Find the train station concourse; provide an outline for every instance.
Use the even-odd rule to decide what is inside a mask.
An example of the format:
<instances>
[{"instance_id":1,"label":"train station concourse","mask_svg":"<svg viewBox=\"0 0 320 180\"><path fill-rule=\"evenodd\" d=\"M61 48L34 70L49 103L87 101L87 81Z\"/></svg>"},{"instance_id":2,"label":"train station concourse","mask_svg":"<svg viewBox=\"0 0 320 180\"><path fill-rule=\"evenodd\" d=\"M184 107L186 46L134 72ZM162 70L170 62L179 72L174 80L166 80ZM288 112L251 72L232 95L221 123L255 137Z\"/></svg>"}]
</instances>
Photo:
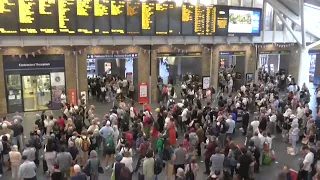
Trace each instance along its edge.
<instances>
[{"instance_id":1,"label":"train station concourse","mask_svg":"<svg viewBox=\"0 0 320 180\"><path fill-rule=\"evenodd\" d=\"M92 103L97 107L95 113L101 117L108 113L116 101L124 99L125 103L136 102L138 110L145 110L146 103L155 110L165 98L163 89L173 91L172 98L179 99L187 95L185 82L189 81L198 82L201 93L211 88L223 91L226 82L219 80L225 71L232 72L232 82L231 89L237 90L251 82L258 83L258 72L263 71L273 75L278 74L295 79L296 84L301 87L305 82L311 89L320 86L320 0L160 0L156 1L144 0L0 0L0 116L12 117L15 112L23 113L25 132L29 133L33 128L36 115L46 111L61 113L61 109L65 103L76 105L83 104L89 109ZM277 158L273 165L263 167L260 173L254 176L259 180L275 180L279 171L281 172L284 165L290 165L292 169L298 170L298 157L288 155L284 150L287 145L277 138L273 145ZM200 170L198 179L208 178L203 173L206 163L202 157L196 157ZM104 92L108 89L108 93L103 95L101 102L93 98L99 91ZM111 179L111 169L100 175L100 179ZM246 137L239 134L233 140L243 143ZM121 80L121 88L119 83L113 92L110 84ZM5 171L2 179L11 179L11 172ZM39 179L47 179L39 169L36 176ZM158 176L159 180L166 179L163 172ZM102 83L103 87L97 86L97 80ZM184 135L180 133L178 139L182 140ZM94 85L98 91L91 91ZM134 179L139 175L133 174ZM124 93L123 97L117 95Z\"/></svg>"},{"instance_id":2,"label":"train station concourse","mask_svg":"<svg viewBox=\"0 0 320 180\"><path fill-rule=\"evenodd\" d=\"M17 111L33 111L59 108L61 104L60 95L65 94L68 99L75 98L82 93L86 94L88 89L88 79L96 77L115 76L126 79L132 83L135 90L133 96L135 100L139 98L139 88L142 83L146 84L148 101L157 101L158 91L157 86L159 76L165 84L169 83L178 84L184 74L196 74L201 82L205 80L209 86L218 87L218 74L221 69L233 66L237 75L237 84L243 84L249 79L256 79L256 73L259 68L263 68L268 72L281 72L294 76L300 84L306 81L305 77L310 77L309 81L319 85L320 74L317 70L320 51L319 34L320 21L313 17L320 13L319 7L316 0L198 0L147 1L94 0L84 1L79 0L27 1L10 0L0 2L0 56L0 97L1 101L0 113L11 113Z\"/></svg>"}]
</instances>

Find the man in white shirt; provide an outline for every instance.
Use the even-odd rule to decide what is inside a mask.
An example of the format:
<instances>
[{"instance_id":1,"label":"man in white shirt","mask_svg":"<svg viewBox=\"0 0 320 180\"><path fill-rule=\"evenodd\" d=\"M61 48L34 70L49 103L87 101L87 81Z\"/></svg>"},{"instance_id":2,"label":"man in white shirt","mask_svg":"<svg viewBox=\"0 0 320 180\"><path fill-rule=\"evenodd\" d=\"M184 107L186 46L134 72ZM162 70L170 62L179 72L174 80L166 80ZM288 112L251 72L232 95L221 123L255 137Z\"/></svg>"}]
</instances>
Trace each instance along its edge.
<instances>
[{"instance_id":1,"label":"man in white shirt","mask_svg":"<svg viewBox=\"0 0 320 180\"><path fill-rule=\"evenodd\" d=\"M184 122L188 120L188 108L184 108L181 115L182 119L182 122Z\"/></svg>"},{"instance_id":2,"label":"man in white shirt","mask_svg":"<svg viewBox=\"0 0 320 180\"><path fill-rule=\"evenodd\" d=\"M227 132L226 131L227 139L228 137L231 141L231 138L234 132L235 126L235 122L232 118L232 115L229 115L228 120L227 118L226 122L229 126L229 128Z\"/></svg>"},{"instance_id":3,"label":"man in white shirt","mask_svg":"<svg viewBox=\"0 0 320 180\"><path fill-rule=\"evenodd\" d=\"M258 128L260 123L258 119L258 118L255 117L255 118L251 123L250 125L253 127L253 131L256 132L260 131L259 130L259 128Z\"/></svg>"},{"instance_id":4,"label":"man in white shirt","mask_svg":"<svg viewBox=\"0 0 320 180\"><path fill-rule=\"evenodd\" d=\"M297 117L300 123L300 120L301 122L304 115L305 110L304 109L302 105L301 103L297 109Z\"/></svg>"},{"instance_id":5,"label":"man in white shirt","mask_svg":"<svg viewBox=\"0 0 320 180\"><path fill-rule=\"evenodd\" d=\"M303 161L303 165L301 169L301 176L302 178L300 179L309 179L309 178L311 174L312 168L311 166L314 160L314 155L310 150L308 146L303 146L302 149L303 154L305 154L304 160Z\"/></svg>"}]
</instances>

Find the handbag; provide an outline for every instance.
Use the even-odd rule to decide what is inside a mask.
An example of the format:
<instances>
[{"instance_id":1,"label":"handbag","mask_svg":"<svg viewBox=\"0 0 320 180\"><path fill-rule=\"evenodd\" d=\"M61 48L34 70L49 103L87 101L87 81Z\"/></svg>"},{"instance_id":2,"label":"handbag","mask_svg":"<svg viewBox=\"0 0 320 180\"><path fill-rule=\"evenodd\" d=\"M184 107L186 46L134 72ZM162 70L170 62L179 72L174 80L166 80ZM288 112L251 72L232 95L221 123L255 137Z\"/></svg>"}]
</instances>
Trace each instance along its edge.
<instances>
[{"instance_id":1,"label":"handbag","mask_svg":"<svg viewBox=\"0 0 320 180\"><path fill-rule=\"evenodd\" d=\"M90 159L88 163L85 167L84 167L82 172L86 174L86 176L90 176L91 174Z\"/></svg>"},{"instance_id":2,"label":"handbag","mask_svg":"<svg viewBox=\"0 0 320 180\"><path fill-rule=\"evenodd\" d=\"M104 174L104 170L101 165L99 160L98 165L98 173L100 174Z\"/></svg>"}]
</instances>

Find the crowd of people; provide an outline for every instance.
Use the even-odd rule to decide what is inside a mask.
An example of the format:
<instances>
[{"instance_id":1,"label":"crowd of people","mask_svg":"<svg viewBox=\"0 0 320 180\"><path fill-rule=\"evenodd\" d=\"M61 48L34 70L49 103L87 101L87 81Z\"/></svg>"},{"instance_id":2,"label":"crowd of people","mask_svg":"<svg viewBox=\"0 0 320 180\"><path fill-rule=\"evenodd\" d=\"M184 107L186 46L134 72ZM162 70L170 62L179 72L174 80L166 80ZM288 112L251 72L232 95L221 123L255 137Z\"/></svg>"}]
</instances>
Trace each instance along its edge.
<instances>
[{"instance_id":1,"label":"crowd of people","mask_svg":"<svg viewBox=\"0 0 320 180\"><path fill-rule=\"evenodd\" d=\"M169 180L193 180L200 179L199 173L205 173L208 180L229 180L235 177L241 180L252 180L259 171L261 165L270 165L276 157L272 147L273 139L279 137L283 139L284 143L288 143L288 153L294 157L300 153L299 143L303 144L301 151L304 156L297 178L305 180L320 180L320 145L317 138L319 134L320 122L320 113L314 118L309 105L311 94L305 83L300 89L293 77L282 74L271 74L261 71L256 82L250 81L235 91L233 85L234 74L230 71L221 72L219 83L219 93L213 87L203 90L201 85L194 81L192 75L187 75L181 85L181 100L175 97L175 91L171 92L173 86L167 85L158 86L161 101L159 107L153 110L148 105L139 111L133 101L129 105L124 103L124 95L133 93L131 82L115 78L101 78L89 79L89 93L91 98L101 101L114 101L112 109L102 117L97 116L94 105L87 107L81 97L78 106L65 103L61 114L55 114L51 112L45 112L36 115L35 128L30 133L30 138L26 143L24 137L25 133L22 123L24 118L17 113L10 122L5 116L0 123L0 149L1 155L0 176L6 167L12 174L11 179L37 180L37 168L41 165L44 173L53 180L69 179L74 180L98 180L100 175L110 171L112 180L130 180L136 172L138 179L151 180L158 179L160 174ZM295 175L287 165L277 178L280 180L293 180ZM235 135L240 132L245 138L245 142L241 143L234 141ZM204 159L205 168L204 172L200 171L198 158ZM320 90L316 90L317 103L320 103Z\"/></svg>"}]
</instances>

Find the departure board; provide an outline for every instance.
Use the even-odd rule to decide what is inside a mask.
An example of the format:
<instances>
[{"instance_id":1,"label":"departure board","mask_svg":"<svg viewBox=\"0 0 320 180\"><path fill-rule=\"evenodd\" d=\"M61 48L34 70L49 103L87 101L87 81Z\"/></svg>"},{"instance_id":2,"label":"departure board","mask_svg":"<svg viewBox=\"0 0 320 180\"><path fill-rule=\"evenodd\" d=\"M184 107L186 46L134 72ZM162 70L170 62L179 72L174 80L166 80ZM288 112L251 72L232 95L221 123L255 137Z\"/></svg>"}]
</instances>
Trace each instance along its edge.
<instances>
[{"instance_id":1,"label":"departure board","mask_svg":"<svg viewBox=\"0 0 320 180\"><path fill-rule=\"evenodd\" d=\"M111 29L110 24L110 1L108 0L94 0L94 18L95 34L101 34L99 35L106 34L110 34Z\"/></svg>"},{"instance_id":2,"label":"departure board","mask_svg":"<svg viewBox=\"0 0 320 180\"><path fill-rule=\"evenodd\" d=\"M76 26L76 12L77 14L76 0L58 0L58 6L59 24L59 32L62 34L75 34L76 32L77 27ZM85 23L84 21L83 23Z\"/></svg>"},{"instance_id":3,"label":"departure board","mask_svg":"<svg viewBox=\"0 0 320 180\"><path fill-rule=\"evenodd\" d=\"M206 9L206 14L205 29L206 27L205 31L205 35L210 35L210 36L215 34L216 22L216 7L211 6L207 6Z\"/></svg>"},{"instance_id":4,"label":"departure board","mask_svg":"<svg viewBox=\"0 0 320 180\"><path fill-rule=\"evenodd\" d=\"M177 6L174 2L169 2L169 35L180 35L181 33L181 20L182 10L181 6Z\"/></svg>"},{"instance_id":5,"label":"departure board","mask_svg":"<svg viewBox=\"0 0 320 180\"><path fill-rule=\"evenodd\" d=\"M206 11L206 7L201 5L197 5L196 7L195 5L194 18L194 34L197 35L205 35L205 23Z\"/></svg>"},{"instance_id":6,"label":"departure board","mask_svg":"<svg viewBox=\"0 0 320 180\"><path fill-rule=\"evenodd\" d=\"M228 24L229 10L228 6L217 6L216 9L216 35L223 36L227 36L228 34Z\"/></svg>"},{"instance_id":7,"label":"departure board","mask_svg":"<svg viewBox=\"0 0 320 180\"><path fill-rule=\"evenodd\" d=\"M127 1L126 16L126 25L127 35L140 35L141 33L141 4L142 3L138 2Z\"/></svg>"},{"instance_id":8,"label":"departure board","mask_svg":"<svg viewBox=\"0 0 320 180\"><path fill-rule=\"evenodd\" d=\"M9 35L18 34L19 30L18 21L18 11L17 7L18 7L17 1L13 0L1 0L0 3L0 35Z\"/></svg>"},{"instance_id":9,"label":"departure board","mask_svg":"<svg viewBox=\"0 0 320 180\"><path fill-rule=\"evenodd\" d=\"M182 18L181 27L182 35L189 36L193 35L194 33L194 18L195 6L190 4L183 4L182 7Z\"/></svg>"},{"instance_id":10,"label":"departure board","mask_svg":"<svg viewBox=\"0 0 320 180\"><path fill-rule=\"evenodd\" d=\"M38 33L37 26L38 5L38 1L30 0L18 0L19 6L19 18L20 34L23 35L37 34Z\"/></svg>"},{"instance_id":11,"label":"departure board","mask_svg":"<svg viewBox=\"0 0 320 180\"><path fill-rule=\"evenodd\" d=\"M156 17L156 35L168 35L169 27L169 3L165 2L166 3L156 4L155 19Z\"/></svg>"},{"instance_id":12,"label":"departure board","mask_svg":"<svg viewBox=\"0 0 320 180\"><path fill-rule=\"evenodd\" d=\"M77 0L77 17L76 15L77 21L77 33L82 34L93 34L94 30L94 17L93 12L94 14L93 5L93 0Z\"/></svg>"},{"instance_id":13,"label":"departure board","mask_svg":"<svg viewBox=\"0 0 320 180\"><path fill-rule=\"evenodd\" d=\"M122 35L126 34L125 33L126 26L126 22L125 3L127 3L123 0L117 1L119 0L111 0L111 33L117 35L117 34Z\"/></svg>"},{"instance_id":14,"label":"departure board","mask_svg":"<svg viewBox=\"0 0 320 180\"><path fill-rule=\"evenodd\" d=\"M57 22L58 16L58 4L57 0L38 0L39 11L38 22L39 20L38 26L39 34L44 34L42 35L49 34L57 34L59 29L58 26L58 20Z\"/></svg>"},{"instance_id":15,"label":"departure board","mask_svg":"<svg viewBox=\"0 0 320 180\"><path fill-rule=\"evenodd\" d=\"M142 24L141 22L142 35L148 35L150 36L155 35L155 17L156 3L154 2L143 2L142 5Z\"/></svg>"}]
</instances>

